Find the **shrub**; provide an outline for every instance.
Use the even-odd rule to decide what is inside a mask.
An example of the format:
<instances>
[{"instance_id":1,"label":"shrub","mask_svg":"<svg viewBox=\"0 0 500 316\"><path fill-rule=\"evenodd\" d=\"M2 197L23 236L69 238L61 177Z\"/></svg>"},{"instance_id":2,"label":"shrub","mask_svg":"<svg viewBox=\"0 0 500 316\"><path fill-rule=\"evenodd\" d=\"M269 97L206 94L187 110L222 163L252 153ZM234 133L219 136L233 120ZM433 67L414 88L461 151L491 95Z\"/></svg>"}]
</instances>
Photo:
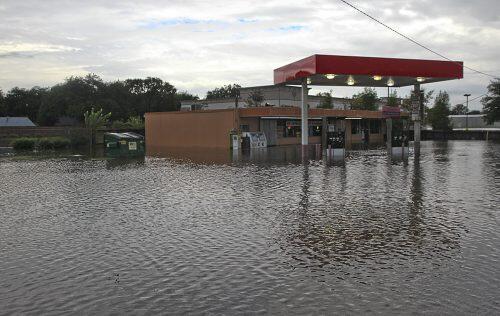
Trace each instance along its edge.
<instances>
[{"instance_id":1,"label":"shrub","mask_svg":"<svg viewBox=\"0 0 500 316\"><path fill-rule=\"evenodd\" d=\"M52 140L49 138L39 138L36 142L35 146L36 146L37 149L42 150L49 150L54 148Z\"/></svg>"},{"instance_id":2,"label":"shrub","mask_svg":"<svg viewBox=\"0 0 500 316\"><path fill-rule=\"evenodd\" d=\"M62 137L53 137L52 140L52 144L54 149L61 149L70 147L71 142L70 141L68 138Z\"/></svg>"},{"instance_id":3,"label":"shrub","mask_svg":"<svg viewBox=\"0 0 500 316\"><path fill-rule=\"evenodd\" d=\"M52 137L34 138L30 138L25 137L21 138L18 138L12 141L11 146L16 150L31 150L35 149L42 150L47 150L68 148L71 143L69 139L64 137Z\"/></svg>"},{"instance_id":4,"label":"shrub","mask_svg":"<svg viewBox=\"0 0 500 316\"><path fill-rule=\"evenodd\" d=\"M111 126L114 129L122 129L129 128L129 125L125 122L124 122L121 120L117 120L113 122Z\"/></svg>"},{"instance_id":5,"label":"shrub","mask_svg":"<svg viewBox=\"0 0 500 316\"><path fill-rule=\"evenodd\" d=\"M31 138L24 137L15 139L11 142L11 146L16 150L33 150L35 147L36 140L35 138Z\"/></svg>"},{"instance_id":6,"label":"shrub","mask_svg":"<svg viewBox=\"0 0 500 316\"><path fill-rule=\"evenodd\" d=\"M83 132L72 132L69 136L70 145L73 147L77 147L81 146L86 145L88 144L89 138L88 134L87 134Z\"/></svg>"}]
</instances>

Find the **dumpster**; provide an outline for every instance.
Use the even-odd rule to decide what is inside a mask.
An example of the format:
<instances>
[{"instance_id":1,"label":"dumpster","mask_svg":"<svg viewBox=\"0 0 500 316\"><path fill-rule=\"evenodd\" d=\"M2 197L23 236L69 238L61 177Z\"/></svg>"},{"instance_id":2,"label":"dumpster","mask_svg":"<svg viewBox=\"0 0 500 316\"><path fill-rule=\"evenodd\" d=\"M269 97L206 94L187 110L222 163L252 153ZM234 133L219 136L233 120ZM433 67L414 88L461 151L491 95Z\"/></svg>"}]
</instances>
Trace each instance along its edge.
<instances>
[{"instance_id":1,"label":"dumpster","mask_svg":"<svg viewBox=\"0 0 500 316\"><path fill-rule=\"evenodd\" d=\"M131 156L144 155L145 149L144 136L136 133L130 132L117 133L109 132L104 134L104 139L105 151L106 155L113 156Z\"/></svg>"}]
</instances>

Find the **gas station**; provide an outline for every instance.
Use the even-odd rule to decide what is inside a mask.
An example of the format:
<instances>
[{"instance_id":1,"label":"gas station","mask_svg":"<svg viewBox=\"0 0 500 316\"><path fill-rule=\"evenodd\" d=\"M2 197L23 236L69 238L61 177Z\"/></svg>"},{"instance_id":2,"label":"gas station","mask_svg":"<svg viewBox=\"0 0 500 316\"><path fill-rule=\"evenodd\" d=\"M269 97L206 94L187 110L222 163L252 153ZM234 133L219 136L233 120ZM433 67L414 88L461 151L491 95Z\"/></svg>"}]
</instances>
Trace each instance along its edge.
<instances>
[{"instance_id":1,"label":"gas station","mask_svg":"<svg viewBox=\"0 0 500 316\"><path fill-rule=\"evenodd\" d=\"M413 86L412 99L412 109L411 118L414 123L414 152L416 157L420 155L420 136L422 116L422 100L420 86L423 84L463 78L463 62L457 61L447 61L389 58L327 55L314 55L286 65L274 70L274 85L301 85L302 89L301 100L301 145L308 146L308 86L342 86L365 87L398 87ZM387 142L388 150L392 150L393 139L392 132L392 118L391 109L388 109L386 114Z\"/></svg>"},{"instance_id":2,"label":"gas station","mask_svg":"<svg viewBox=\"0 0 500 316\"><path fill-rule=\"evenodd\" d=\"M231 106L223 109L196 109L189 111L163 112L146 113L145 117L147 153L153 155L172 148L212 148L240 150L261 148L271 146L281 146L302 145L302 154L309 152L308 144L314 145L314 149L327 156L345 158L345 151L360 145L367 149L371 146L386 146L389 155L404 155L409 152L409 119L413 120L414 153L417 158L420 154L420 136L423 108L420 86L424 84L463 78L463 63L458 61L447 61L370 57L327 55L313 55L274 70L274 87L294 87L300 94L300 106L267 105L263 106L242 106L243 100L227 100ZM338 109L310 108L308 101L308 91L310 86L381 87L413 87L411 98L411 113L401 111L400 107L381 106L381 110Z\"/></svg>"}]
</instances>

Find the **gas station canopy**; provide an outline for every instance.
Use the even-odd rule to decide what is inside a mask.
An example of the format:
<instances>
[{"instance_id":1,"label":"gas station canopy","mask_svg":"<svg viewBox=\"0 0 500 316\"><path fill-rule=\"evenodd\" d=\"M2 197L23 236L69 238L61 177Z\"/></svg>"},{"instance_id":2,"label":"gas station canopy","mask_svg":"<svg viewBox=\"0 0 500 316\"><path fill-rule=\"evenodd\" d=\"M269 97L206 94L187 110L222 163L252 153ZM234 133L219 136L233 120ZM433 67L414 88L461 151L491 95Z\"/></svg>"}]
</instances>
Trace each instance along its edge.
<instances>
[{"instance_id":1,"label":"gas station canopy","mask_svg":"<svg viewBox=\"0 0 500 316\"><path fill-rule=\"evenodd\" d=\"M333 86L395 87L411 86L417 84L429 83L463 78L463 62L457 61L426 60L370 57L325 55L313 55L274 70L274 84L281 84L300 85L305 78L308 85Z\"/></svg>"}]
</instances>

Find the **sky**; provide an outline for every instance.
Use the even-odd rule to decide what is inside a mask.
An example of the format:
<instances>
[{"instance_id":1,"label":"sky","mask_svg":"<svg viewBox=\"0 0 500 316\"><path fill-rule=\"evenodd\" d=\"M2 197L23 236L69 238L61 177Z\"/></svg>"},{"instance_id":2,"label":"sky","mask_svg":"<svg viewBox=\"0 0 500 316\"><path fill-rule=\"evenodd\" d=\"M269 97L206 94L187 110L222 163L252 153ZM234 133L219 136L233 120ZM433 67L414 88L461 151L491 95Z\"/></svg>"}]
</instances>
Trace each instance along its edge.
<instances>
[{"instance_id":1,"label":"sky","mask_svg":"<svg viewBox=\"0 0 500 316\"><path fill-rule=\"evenodd\" d=\"M314 54L326 54L433 59L442 59L402 38L337 0L322 1L316 0L291 1L287 0L241 1L141 0L99 1L1 0L0 5L0 87L4 92L13 87L52 86L70 76L94 73L106 80L120 80L150 76L162 78L181 90L204 97L206 91L225 84L238 83L243 86L267 85L273 83L273 69ZM407 1L391 0L370 1L352 0L353 4L394 28L451 59L464 61L464 65L500 77L500 0L411 0ZM491 78L464 68L464 79L424 85L424 89L445 90L450 94L452 105L466 101L462 94L471 93L471 99L486 93ZM332 87L334 96L347 97L358 92L356 87ZM482 109L478 99L469 104L470 109ZM403 96L409 93L409 88L400 88L397 93ZM386 96L387 89L378 89L379 96ZM325 89L313 89L313 94Z\"/></svg>"}]
</instances>

